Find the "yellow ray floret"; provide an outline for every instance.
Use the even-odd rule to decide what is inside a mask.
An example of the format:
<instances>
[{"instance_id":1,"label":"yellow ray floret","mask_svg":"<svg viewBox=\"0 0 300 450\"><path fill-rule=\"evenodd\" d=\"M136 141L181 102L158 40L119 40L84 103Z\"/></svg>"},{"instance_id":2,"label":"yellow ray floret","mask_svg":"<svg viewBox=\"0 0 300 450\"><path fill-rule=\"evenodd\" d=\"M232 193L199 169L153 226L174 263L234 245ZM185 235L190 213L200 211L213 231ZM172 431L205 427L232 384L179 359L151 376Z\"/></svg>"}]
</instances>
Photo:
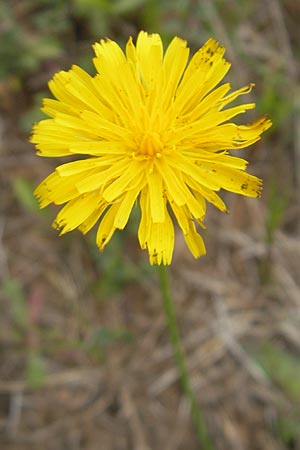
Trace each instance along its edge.
<instances>
[{"instance_id":1,"label":"yellow ray floret","mask_svg":"<svg viewBox=\"0 0 300 450\"><path fill-rule=\"evenodd\" d=\"M48 84L55 99L44 99L42 110L50 117L34 125L31 141L36 146L37 154L46 157L57 157L73 155L73 161L62 164L35 189L42 208L51 203L64 204L53 224L62 234L77 228L85 234L99 221L96 240L99 250L103 250L117 229L125 229L133 207L138 204L142 213L137 236L141 247L148 250L151 264L171 264L174 245L174 221L178 223L190 252L196 259L205 253L205 245L196 227L202 227L206 211L206 202L210 202L223 212L228 212L219 192L223 189L250 197L259 197L263 183L260 179L246 172L247 160L228 153L251 145L260 139L261 134L271 126L271 121L265 116L245 125L236 125L229 120L255 107L254 102L227 107L232 101L250 92L254 85L250 84L232 92L229 83L219 84L231 66L224 57L225 48L211 38L189 59L189 48L183 39L175 37L164 52L161 36L141 31L135 45L132 38L128 39L125 54L115 41L103 40L94 44L96 76L91 76L76 65L69 70L58 72Z\"/></svg>"}]
</instances>

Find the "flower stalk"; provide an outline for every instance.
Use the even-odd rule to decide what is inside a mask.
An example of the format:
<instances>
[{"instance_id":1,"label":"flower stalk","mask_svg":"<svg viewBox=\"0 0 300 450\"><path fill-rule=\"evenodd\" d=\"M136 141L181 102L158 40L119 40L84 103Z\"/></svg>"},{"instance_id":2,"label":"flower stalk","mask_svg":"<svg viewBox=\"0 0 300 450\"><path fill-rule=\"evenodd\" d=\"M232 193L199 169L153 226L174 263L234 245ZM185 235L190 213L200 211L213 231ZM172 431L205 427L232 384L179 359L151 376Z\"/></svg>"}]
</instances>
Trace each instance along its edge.
<instances>
[{"instance_id":1,"label":"flower stalk","mask_svg":"<svg viewBox=\"0 0 300 450\"><path fill-rule=\"evenodd\" d=\"M210 437L198 402L192 387L185 359L184 353L175 315L174 304L170 293L169 280L166 266L163 265L158 266L159 272L160 284L163 300L163 305L167 323L170 339L173 349L183 391L190 404L192 417L199 441L202 450L214 450L214 448Z\"/></svg>"}]
</instances>

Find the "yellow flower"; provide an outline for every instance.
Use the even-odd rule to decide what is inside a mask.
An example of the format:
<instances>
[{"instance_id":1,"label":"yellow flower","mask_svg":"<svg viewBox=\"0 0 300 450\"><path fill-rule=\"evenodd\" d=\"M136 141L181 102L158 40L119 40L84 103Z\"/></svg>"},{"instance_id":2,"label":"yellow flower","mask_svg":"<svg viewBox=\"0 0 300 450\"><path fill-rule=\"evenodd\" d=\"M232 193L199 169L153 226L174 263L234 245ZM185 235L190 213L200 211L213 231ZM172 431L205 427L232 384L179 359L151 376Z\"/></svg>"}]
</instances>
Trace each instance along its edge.
<instances>
[{"instance_id":1,"label":"yellow flower","mask_svg":"<svg viewBox=\"0 0 300 450\"><path fill-rule=\"evenodd\" d=\"M97 245L102 251L116 230L125 228L134 204L139 203L141 211L138 238L142 249L148 249L151 264L171 264L174 243L173 218L177 220L191 253L197 258L206 252L202 237L197 233L195 223L202 225L206 210L206 200L222 211L227 211L226 206L216 192L223 189L251 197L259 197L262 185L261 180L245 172L247 160L229 155L228 151L244 148L259 140L261 133L271 126L271 122L264 116L251 124L237 125L228 122L231 118L255 107L253 102L225 109L227 105L241 95L251 92L252 84L230 93L230 83L217 86L231 66L223 57L225 49L213 39L209 39L194 55L188 63L189 51L186 41L175 37L164 53L160 35L142 32L138 35L136 46L129 37L125 54L113 40L102 40L94 45L97 75L92 77L76 65L71 70L58 72L48 84L56 99L45 99L42 110L51 118L35 124L31 140L36 146L38 154L45 157L80 155L80 159L61 165L38 186L35 192L43 208L50 203L64 204L53 225L62 234L77 228L86 234L100 219L97 235Z\"/></svg>"}]
</instances>

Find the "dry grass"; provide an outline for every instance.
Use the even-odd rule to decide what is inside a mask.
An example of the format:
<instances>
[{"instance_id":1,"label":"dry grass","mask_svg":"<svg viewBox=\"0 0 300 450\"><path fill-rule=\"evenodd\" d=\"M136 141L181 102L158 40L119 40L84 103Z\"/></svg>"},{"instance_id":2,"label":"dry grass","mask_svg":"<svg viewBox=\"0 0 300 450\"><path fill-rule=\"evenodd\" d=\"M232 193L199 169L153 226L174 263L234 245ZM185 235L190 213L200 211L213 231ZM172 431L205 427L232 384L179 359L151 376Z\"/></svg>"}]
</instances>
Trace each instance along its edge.
<instances>
[{"instance_id":1,"label":"dry grass","mask_svg":"<svg viewBox=\"0 0 300 450\"><path fill-rule=\"evenodd\" d=\"M0 220L0 270L2 286L0 328L0 447L6 450L156 450L193 450L198 448L186 401L182 395L167 335L155 270L147 270L146 257L138 248L134 234L131 230L116 238L106 253L98 256L92 238L83 237L76 232L60 239L50 226L55 210L42 214L29 208L16 189L15 180L21 177L36 183L51 171L54 162L37 158L25 135L16 124L31 100L30 86L46 82L45 74L37 73L27 80L17 97L6 83L1 85L2 107L0 154L1 211ZM178 233L174 261L171 270L172 289L192 380L217 450L275 450L300 449L300 435L298 431L300 388L299 384L300 324L300 140L299 47L299 6L296 2L275 0L247 2L204 0L197 10L197 2L187 2L190 15L184 16L188 31L177 33L189 38L194 46L199 45L198 29L203 28L201 35L212 33L227 46L236 86L251 81L257 81L256 97L275 121L275 127L251 153L251 170L265 179L265 192L262 200L251 200L224 193L232 214L226 216L209 208L204 236L209 254L198 261L193 260ZM167 26L174 26L167 15ZM240 19L232 25L235 15Z\"/></svg>"}]
</instances>

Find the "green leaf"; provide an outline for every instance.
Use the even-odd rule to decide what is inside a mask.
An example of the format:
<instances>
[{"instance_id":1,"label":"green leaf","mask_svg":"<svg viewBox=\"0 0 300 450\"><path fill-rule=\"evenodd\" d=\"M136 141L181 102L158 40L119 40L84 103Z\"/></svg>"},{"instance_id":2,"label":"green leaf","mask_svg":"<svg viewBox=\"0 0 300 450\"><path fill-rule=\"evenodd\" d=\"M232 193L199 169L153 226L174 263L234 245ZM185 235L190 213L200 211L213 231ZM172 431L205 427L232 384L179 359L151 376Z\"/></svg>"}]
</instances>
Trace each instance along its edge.
<instances>
[{"instance_id":1,"label":"green leaf","mask_svg":"<svg viewBox=\"0 0 300 450\"><path fill-rule=\"evenodd\" d=\"M102 347L106 347L115 343L120 342L124 342L129 343L132 339L132 337L129 331L125 329L113 329L105 327L101 327L101 328L96 329L94 333L93 332L92 343L94 345L98 345Z\"/></svg>"},{"instance_id":2,"label":"green leaf","mask_svg":"<svg viewBox=\"0 0 300 450\"><path fill-rule=\"evenodd\" d=\"M275 347L273 344L269 343L262 346L257 352L256 356L260 364L269 376L293 402L298 403L300 399L300 359L289 352Z\"/></svg>"},{"instance_id":3,"label":"green leaf","mask_svg":"<svg viewBox=\"0 0 300 450\"><path fill-rule=\"evenodd\" d=\"M15 323L22 327L26 328L28 325L28 313L26 301L24 293L22 288L18 281L14 279L6 279L2 285L3 291L6 296L10 301L10 305L11 309L12 317Z\"/></svg>"},{"instance_id":4,"label":"green leaf","mask_svg":"<svg viewBox=\"0 0 300 450\"><path fill-rule=\"evenodd\" d=\"M283 442L290 448L296 448L295 443L299 442L300 433L299 428L299 421L297 417L293 417L289 414L284 417L279 417L274 424L274 429L276 433Z\"/></svg>"},{"instance_id":5,"label":"green leaf","mask_svg":"<svg viewBox=\"0 0 300 450\"><path fill-rule=\"evenodd\" d=\"M279 185L277 178L273 177L269 183L270 187L267 206L268 206L267 212L266 223L266 236L267 244L270 245L273 241L274 237L274 233L278 227L279 227L284 216L285 211L287 207L290 196L289 192L286 189L283 193Z\"/></svg>"},{"instance_id":6,"label":"green leaf","mask_svg":"<svg viewBox=\"0 0 300 450\"><path fill-rule=\"evenodd\" d=\"M117 1L111 3L111 10L112 14L125 14L134 10L144 5L147 2L144 0L115 0Z\"/></svg>"},{"instance_id":7,"label":"green leaf","mask_svg":"<svg viewBox=\"0 0 300 450\"><path fill-rule=\"evenodd\" d=\"M30 181L23 177L16 177L13 181L13 189L19 203L26 211L31 212L38 212L40 209L37 200L33 194L33 190L34 188Z\"/></svg>"},{"instance_id":8,"label":"green leaf","mask_svg":"<svg viewBox=\"0 0 300 450\"><path fill-rule=\"evenodd\" d=\"M27 384L31 387L36 389L37 388L41 387L44 383L46 378L46 374L43 360L42 359L39 354L34 353L30 353L28 356L26 372L26 378Z\"/></svg>"}]
</instances>

